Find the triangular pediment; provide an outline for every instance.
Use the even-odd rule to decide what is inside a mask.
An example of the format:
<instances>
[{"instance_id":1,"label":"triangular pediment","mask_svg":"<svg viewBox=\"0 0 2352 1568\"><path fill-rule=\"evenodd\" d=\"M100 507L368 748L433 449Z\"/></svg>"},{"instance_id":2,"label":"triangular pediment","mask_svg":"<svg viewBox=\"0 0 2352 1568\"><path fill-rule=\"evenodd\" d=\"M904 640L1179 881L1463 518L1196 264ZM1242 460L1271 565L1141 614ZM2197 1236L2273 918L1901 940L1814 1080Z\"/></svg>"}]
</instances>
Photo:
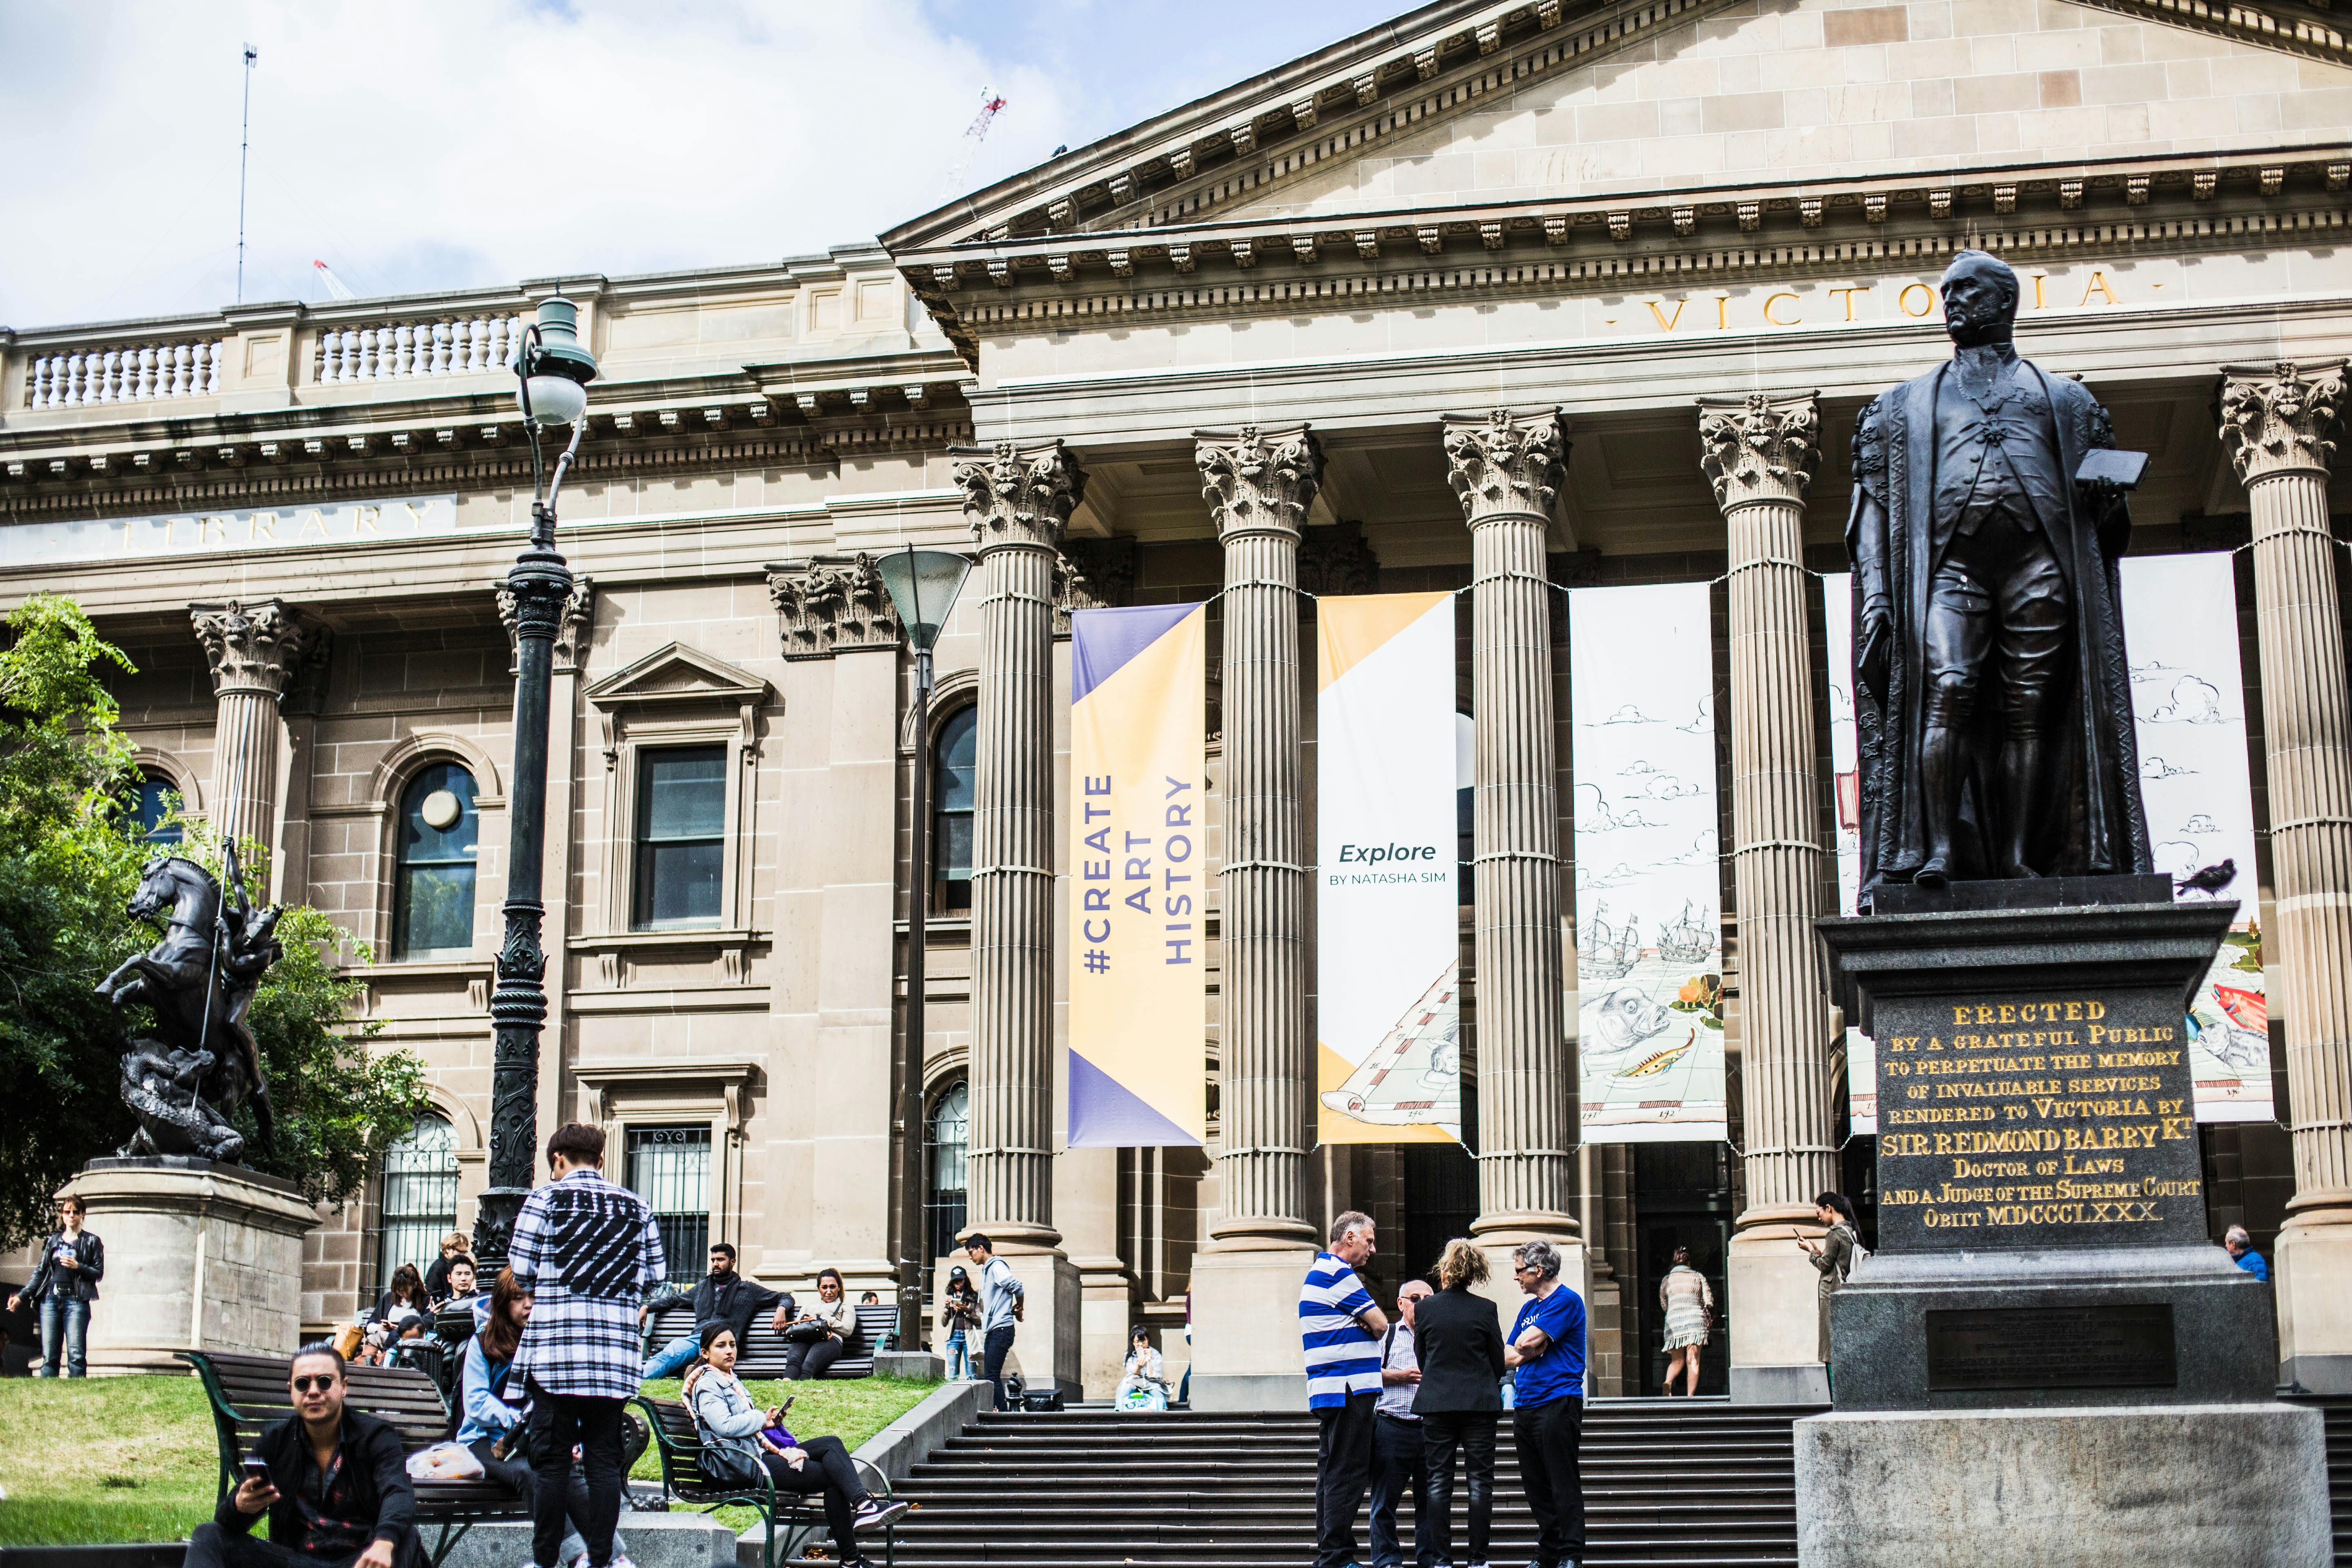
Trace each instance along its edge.
<instances>
[{"instance_id":1,"label":"triangular pediment","mask_svg":"<svg viewBox=\"0 0 2352 1568\"><path fill-rule=\"evenodd\" d=\"M1978 0L1950 5L1844 5L1827 0L1563 0L1484 5L1456 1L1429 6L1027 172L891 231L883 242L899 258L1065 233L1113 243L1118 234L1253 221L1435 211L1455 206L1947 170L2340 145L2352 121L2352 46L2325 14L2294 4L2190 6L2175 0Z\"/></svg>"},{"instance_id":2,"label":"triangular pediment","mask_svg":"<svg viewBox=\"0 0 2352 1568\"><path fill-rule=\"evenodd\" d=\"M639 705L739 704L764 702L770 689L766 679L684 643L674 642L592 685L586 694L593 704L610 710Z\"/></svg>"}]
</instances>

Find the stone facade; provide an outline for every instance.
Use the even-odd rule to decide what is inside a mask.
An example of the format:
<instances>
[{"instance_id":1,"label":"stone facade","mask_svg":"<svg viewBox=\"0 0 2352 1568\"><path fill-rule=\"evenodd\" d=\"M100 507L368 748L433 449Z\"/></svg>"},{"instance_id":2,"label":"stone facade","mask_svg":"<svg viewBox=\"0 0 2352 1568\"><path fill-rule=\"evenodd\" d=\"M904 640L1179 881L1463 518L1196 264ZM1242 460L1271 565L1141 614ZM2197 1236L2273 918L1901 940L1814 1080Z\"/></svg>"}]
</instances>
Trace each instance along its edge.
<instances>
[{"instance_id":1,"label":"stone facade","mask_svg":"<svg viewBox=\"0 0 2352 1568\"><path fill-rule=\"evenodd\" d=\"M698 1157L702 1229L740 1241L747 1270L791 1285L825 1265L887 1291L897 1174L891 1060L908 940L927 942L926 1104L965 1086L964 1221L988 1226L1039 1292L1018 1352L1026 1372L1108 1392L1128 1323L1154 1324L1206 1402L1283 1401L1297 1377L1290 1279L1334 1212L1362 1207L1382 1225L1382 1288L1435 1228L1580 1247L1602 1392L1644 1389L1664 1225L1714 1226L1728 1262L1728 1360L1759 1398L1817 1394L1811 1273L1790 1235L1817 1185L1853 1185L1836 1026L1805 924L1834 903L1823 647L1811 573L1841 569L1853 419L1868 396L1945 357L1933 284L1956 247L1993 248L2024 276L2021 347L2090 382L2151 468L2133 503L2138 552L2253 545L2246 595L2263 925L2294 1147L2259 1124L2209 1131L2213 1211L2278 1235L2284 1342L2308 1382L2352 1365L2341 1293L2347 1045L2339 987L2346 710L2328 439L2352 329L2352 155L2340 143L2352 49L2298 8L2245 4L2208 17L2144 0L1482 6L1459 0L1066 155L857 248L776 265L562 283L602 366L560 536L578 582L557 646L546 889L551 971L540 1125L581 1116ZM341 922L383 1039L421 1052L455 1145L458 1224L485 1182L492 974L511 786L511 649L496 586L521 541L530 471L501 348L552 279L416 304L269 305L136 326L0 333L0 602L68 587L140 666L119 688L142 763L199 811L272 845L274 885ZM1475 1174L1405 1150L1312 1144L1314 688L1299 657L1318 594L1467 589L1457 680L1475 732L1465 1070L1484 1082ZM1578 1143L1570 683L1578 657L1559 585L1717 581L1728 1026L1736 1152ZM1219 596L1212 615L1212 1112L1207 1149L1067 1150L1059 1117L1070 609ZM472 781L471 932L421 951L404 940L403 803L429 769ZM912 712L912 672L872 563L905 542L971 551L980 563L940 646L931 709ZM971 724L970 795L939 808L971 855L907 904L911 743ZM707 771L708 816L688 826L709 892L683 918L648 904L656 772L689 752ZM375 1284L390 1181L308 1239L304 1321L345 1315Z\"/></svg>"}]
</instances>

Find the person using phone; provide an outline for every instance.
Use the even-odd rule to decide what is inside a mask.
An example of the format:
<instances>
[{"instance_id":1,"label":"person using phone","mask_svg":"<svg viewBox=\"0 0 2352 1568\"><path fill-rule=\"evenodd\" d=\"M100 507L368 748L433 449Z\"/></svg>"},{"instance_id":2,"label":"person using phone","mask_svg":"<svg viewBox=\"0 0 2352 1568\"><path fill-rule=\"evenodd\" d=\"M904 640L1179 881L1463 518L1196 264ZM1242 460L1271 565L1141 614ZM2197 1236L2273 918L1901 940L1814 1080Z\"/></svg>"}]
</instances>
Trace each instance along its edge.
<instances>
[{"instance_id":1,"label":"person using phone","mask_svg":"<svg viewBox=\"0 0 2352 1568\"><path fill-rule=\"evenodd\" d=\"M822 1378L858 1332L858 1321L838 1270L829 1267L820 1270L817 1279L818 1300L813 1309L784 1327L784 1362L786 1376L793 1380Z\"/></svg>"},{"instance_id":2,"label":"person using phone","mask_svg":"<svg viewBox=\"0 0 2352 1568\"><path fill-rule=\"evenodd\" d=\"M6 1308L13 1314L22 1302L37 1304L43 1358L34 1375L41 1377L85 1377L87 1332L91 1304L99 1299L98 1283L104 1271L104 1248L99 1237L84 1228L86 1207L79 1196L68 1194L59 1200L59 1226L46 1238L36 1272L22 1290L7 1298Z\"/></svg>"},{"instance_id":3,"label":"person using phone","mask_svg":"<svg viewBox=\"0 0 2352 1568\"><path fill-rule=\"evenodd\" d=\"M220 1500L213 1521L196 1527L187 1549L185 1568L411 1568L417 1557L415 1530L415 1501L397 1430L385 1421L346 1408L345 1360L333 1348L313 1343L296 1353L289 1380L292 1417L264 1427L244 1462L239 1485ZM256 1539L252 1528L266 1513L268 1538Z\"/></svg>"}]
</instances>

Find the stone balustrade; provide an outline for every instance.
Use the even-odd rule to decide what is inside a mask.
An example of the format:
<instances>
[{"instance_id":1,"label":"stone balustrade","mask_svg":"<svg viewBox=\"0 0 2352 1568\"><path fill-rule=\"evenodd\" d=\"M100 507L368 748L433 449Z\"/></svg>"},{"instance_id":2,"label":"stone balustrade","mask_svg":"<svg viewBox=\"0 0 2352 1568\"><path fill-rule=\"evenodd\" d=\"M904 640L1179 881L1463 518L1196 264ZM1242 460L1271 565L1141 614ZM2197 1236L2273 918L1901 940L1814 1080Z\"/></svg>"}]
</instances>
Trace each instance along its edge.
<instances>
[{"instance_id":1,"label":"stone balustrade","mask_svg":"<svg viewBox=\"0 0 2352 1568\"><path fill-rule=\"evenodd\" d=\"M26 367L26 406L33 411L217 395L219 389L223 342L202 341L99 346L30 357Z\"/></svg>"},{"instance_id":2,"label":"stone balustrade","mask_svg":"<svg viewBox=\"0 0 2352 1568\"><path fill-rule=\"evenodd\" d=\"M310 357L313 382L322 384L505 372L511 364L520 346L524 322L520 315L495 314L466 318L406 321L323 328L319 331Z\"/></svg>"}]
</instances>

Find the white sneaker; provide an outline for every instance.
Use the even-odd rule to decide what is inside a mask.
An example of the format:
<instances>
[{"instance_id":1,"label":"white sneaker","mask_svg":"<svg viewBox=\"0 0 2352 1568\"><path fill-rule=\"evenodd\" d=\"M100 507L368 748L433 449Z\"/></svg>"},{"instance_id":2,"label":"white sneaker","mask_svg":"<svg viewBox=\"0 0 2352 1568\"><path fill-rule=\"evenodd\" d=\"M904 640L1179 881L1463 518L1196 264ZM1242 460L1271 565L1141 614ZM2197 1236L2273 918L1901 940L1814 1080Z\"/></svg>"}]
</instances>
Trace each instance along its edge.
<instances>
[{"instance_id":1,"label":"white sneaker","mask_svg":"<svg viewBox=\"0 0 2352 1568\"><path fill-rule=\"evenodd\" d=\"M911 1505L902 1500L893 1500L887 1501L870 1496L856 1506L852 1529L861 1531L886 1526L909 1511Z\"/></svg>"}]
</instances>

